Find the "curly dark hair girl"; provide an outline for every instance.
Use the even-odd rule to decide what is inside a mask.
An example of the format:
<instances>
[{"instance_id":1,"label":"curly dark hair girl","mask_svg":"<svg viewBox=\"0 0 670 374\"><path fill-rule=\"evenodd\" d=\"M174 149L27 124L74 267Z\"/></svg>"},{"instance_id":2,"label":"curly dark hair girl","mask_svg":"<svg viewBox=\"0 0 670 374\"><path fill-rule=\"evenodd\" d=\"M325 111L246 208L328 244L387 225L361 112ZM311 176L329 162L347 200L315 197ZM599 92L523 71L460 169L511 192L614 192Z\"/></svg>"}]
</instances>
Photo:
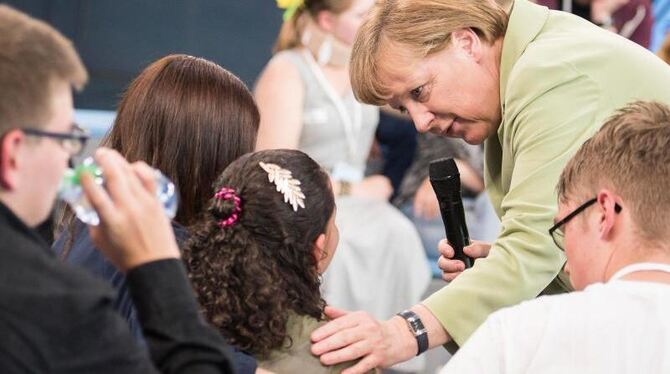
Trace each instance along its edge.
<instances>
[{"instance_id":1,"label":"curly dark hair girl","mask_svg":"<svg viewBox=\"0 0 670 374\"><path fill-rule=\"evenodd\" d=\"M266 357L271 351L292 343L287 338L286 325L290 312L322 320L325 303L321 296L318 262L314 255L314 242L324 232L335 208L329 177L312 158L297 150L266 150L245 155L227 167L215 184L215 191L235 191L234 195L240 198L239 205L232 199L212 198L209 203L208 212L193 228L193 236L186 244L183 255L192 282L207 319L234 345L257 356ZM296 211L268 178L268 173L260 166L259 162L275 164L291 172L293 178L297 179L304 195L304 208L298 207ZM239 212L235 219L229 219Z\"/></svg>"}]
</instances>

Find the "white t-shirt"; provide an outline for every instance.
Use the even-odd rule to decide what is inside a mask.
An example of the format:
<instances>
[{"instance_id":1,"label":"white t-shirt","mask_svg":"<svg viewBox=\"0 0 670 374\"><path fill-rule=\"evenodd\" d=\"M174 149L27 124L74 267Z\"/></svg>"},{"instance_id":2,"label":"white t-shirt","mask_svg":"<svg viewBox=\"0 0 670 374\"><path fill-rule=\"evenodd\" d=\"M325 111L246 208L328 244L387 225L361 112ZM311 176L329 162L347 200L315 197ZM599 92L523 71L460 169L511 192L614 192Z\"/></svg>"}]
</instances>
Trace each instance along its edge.
<instances>
[{"instance_id":1,"label":"white t-shirt","mask_svg":"<svg viewBox=\"0 0 670 374\"><path fill-rule=\"evenodd\" d=\"M609 373L670 373L670 285L650 282L616 280L605 284L600 283L589 286L584 291L554 296L545 296L493 313L449 362L441 374L462 373Z\"/></svg>"}]
</instances>

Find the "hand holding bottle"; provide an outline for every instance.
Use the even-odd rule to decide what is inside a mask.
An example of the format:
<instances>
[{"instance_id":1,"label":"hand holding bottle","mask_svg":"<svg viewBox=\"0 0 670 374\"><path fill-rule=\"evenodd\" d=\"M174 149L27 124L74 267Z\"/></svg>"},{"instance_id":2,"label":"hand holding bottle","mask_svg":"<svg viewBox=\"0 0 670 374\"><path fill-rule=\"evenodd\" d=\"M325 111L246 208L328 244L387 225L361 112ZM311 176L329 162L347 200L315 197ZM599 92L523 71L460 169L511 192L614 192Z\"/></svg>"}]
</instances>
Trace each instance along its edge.
<instances>
[{"instance_id":1,"label":"hand holding bottle","mask_svg":"<svg viewBox=\"0 0 670 374\"><path fill-rule=\"evenodd\" d=\"M90 226L92 240L101 251L118 269L125 272L140 265L163 259L179 258L180 255L169 220L164 213L164 208L156 197L156 171L141 161L129 165L118 152L101 147L96 153L95 159L105 176L105 188L95 182L94 177L89 173L82 173L81 182L86 197L99 216L101 223L97 226Z\"/></svg>"},{"instance_id":2,"label":"hand holding bottle","mask_svg":"<svg viewBox=\"0 0 670 374\"><path fill-rule=\"evenodd\" d=\"M92 158L89 157L82 162L82 164L73 169L68 169L65 173L59 189L59 198L67 202L79 220L89 225L99 225L99 218L97 212L91 205L84 194L81 183L80 177L83 173L87 173L93 176L96 184L104 186L105 182L104 176L101 170ZM178 197L176 189L173 183L158 170L153 171L155 181L157 186L156 195L163 205L165 214L171 219L175 217L178 206Z\"/></svg>"}]
</instances>

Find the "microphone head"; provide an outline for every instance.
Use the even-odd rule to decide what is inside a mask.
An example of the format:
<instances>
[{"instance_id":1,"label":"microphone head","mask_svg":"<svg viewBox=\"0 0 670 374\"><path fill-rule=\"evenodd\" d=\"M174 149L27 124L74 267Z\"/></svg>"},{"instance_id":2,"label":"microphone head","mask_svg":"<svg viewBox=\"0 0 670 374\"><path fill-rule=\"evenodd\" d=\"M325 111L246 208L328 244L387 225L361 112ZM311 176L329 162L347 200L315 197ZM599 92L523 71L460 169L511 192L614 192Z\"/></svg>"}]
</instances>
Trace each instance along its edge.
<instances>
[{"instance_id":1,"label":"microphone head","mask_svg":"<svg viewBox=\"0 0 670 374\"><path fill-rule=\"evenodd\" d=\"M436 180L447 179L455 177L459 177L459 171L453 158L442 158L430 162L429 167L429 176L430 180Z\"/></svg>"}]
</instances>

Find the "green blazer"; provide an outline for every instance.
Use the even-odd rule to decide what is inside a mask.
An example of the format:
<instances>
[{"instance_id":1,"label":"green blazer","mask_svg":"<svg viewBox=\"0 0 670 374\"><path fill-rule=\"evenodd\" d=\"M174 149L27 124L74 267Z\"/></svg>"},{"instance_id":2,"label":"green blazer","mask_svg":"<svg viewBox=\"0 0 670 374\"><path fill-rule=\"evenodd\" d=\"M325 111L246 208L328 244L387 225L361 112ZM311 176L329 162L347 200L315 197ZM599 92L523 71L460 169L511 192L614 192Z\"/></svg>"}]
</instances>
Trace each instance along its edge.
<instances>
[{"instance_id":1,"label":"green blazer","mask_svg":"<svg viewBox=\"0 0 670 374\"><path fill-rule=\"evenodd\" d=\"M486 189L501 220L501 231L487 258L477 260L475 265L422 303L438 318L457 345L462 345L480 324L494 311L543 294L569 291L569 283L561 271L566 257L556 246L547 232L557 211L555 186L563 167L584 141L590 137L616 109L636 100L653 100L670 104L670 68L653 54L632 42L570 14L551 10L524 0L515 0L503 44L500 72L500 93L502 120L497 133L485 141L485 177Z\"/></svg>"}]
</instances>

